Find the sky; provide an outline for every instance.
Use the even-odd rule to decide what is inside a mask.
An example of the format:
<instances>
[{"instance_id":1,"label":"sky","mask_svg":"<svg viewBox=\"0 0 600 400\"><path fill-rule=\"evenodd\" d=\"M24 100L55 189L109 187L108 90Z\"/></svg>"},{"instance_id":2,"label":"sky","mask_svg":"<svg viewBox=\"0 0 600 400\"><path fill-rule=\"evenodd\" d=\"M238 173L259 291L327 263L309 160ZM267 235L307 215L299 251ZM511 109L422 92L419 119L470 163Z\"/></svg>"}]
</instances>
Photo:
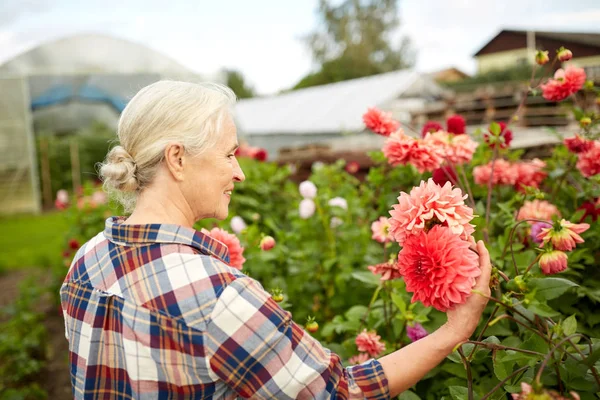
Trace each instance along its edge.
<instances>
[{"instance_id":1,"label":"sky","mask_svg":"<svg viewBox=\"0 0 600 400\"><path fill-rule=\"evenodd\" d=\"M101 0L1 0L0 5L0 63L46 41L81 33L101 33L140 43L165 54L187 67L200 73L213 73L223 68L238 69L245 77L247 82L260 94L267 95L290 87L316 68L302 37L318 27L317 0ZM474 73L476 69L473 54L504 28L600 32L600 0L399 0L400 27L393 35L392 40L409 37L416 56L415 68L425 73L449 67L456 67L468 73Z\"/></svg>"}]
</instances>

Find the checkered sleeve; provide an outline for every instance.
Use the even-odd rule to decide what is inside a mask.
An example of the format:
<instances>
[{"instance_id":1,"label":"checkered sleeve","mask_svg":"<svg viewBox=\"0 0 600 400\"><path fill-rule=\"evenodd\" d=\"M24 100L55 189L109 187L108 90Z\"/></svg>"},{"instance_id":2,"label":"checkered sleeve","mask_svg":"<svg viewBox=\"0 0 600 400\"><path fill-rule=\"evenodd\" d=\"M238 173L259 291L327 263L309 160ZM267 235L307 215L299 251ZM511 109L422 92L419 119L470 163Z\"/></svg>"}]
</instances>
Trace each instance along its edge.
<instances>
[{"instance_id":1,"label":"checkered sleeve","mask_svg":"<svg viewBox=\"0 0 600 400\"><path fill-rule=\"evenodd\" d=\"M212 312L205 336L206 359L213 378L222 380L244 398L263 399L389 399L388 383L380 363L376 359L357 366L344 368L338 355L325 348L292 320L290 313L282 309L256 281L248 277L241 277L230 283L222 292Z\"/></svg>"}]
</instances>

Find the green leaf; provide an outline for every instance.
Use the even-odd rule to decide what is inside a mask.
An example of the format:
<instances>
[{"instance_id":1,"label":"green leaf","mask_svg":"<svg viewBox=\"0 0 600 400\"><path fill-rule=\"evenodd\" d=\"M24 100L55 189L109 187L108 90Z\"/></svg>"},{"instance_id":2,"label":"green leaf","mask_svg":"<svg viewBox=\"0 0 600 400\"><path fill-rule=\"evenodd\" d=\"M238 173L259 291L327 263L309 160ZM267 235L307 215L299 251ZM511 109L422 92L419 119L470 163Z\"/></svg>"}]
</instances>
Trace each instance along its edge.
<instances>
[{"instance_id":1,"label":"green leaf","mask_svg":"<svg viewBox=\"0 0 600 400\"><path fill-rule=\"evenodd\" d=\"M404 315L406 312L406 303L402 297L396 293L391 293L391 297L393 302Z\"/></svg>"},{"instance_id":2,"label":"green leaf","mask_svg":"<svg viewBox=\"0 0 600 400\"><path fill-rule=\"evenodd\" d=\"M515 362L503 362L502 357L494 356L493 359L493 365L494 373L498 379L498 380L502 380L506 378L512 371L513 366Z\"/></svg>"},{"instance_id":3,"label":"green leaf","mask_svg":"<svg viewBox=\"0 0 600 400\"><path fill-rule=\"evenodd\" d=\"M345 314L346 319L350 321L359 321L363 318L367 311L367 307L360 305L356 305L349 309Z\"/></svg>"},{"instance_id":4,"label":"green leaf","mask_svg":"<svg viewBox=\"0 0 600 400\"><path fill-rule=\"evenodd\" d=\"M380 277L376 275L369 271L357 271L352 273L352 277L370 286L376 287L377 286L381 283L380 278Z\"/></svg>"},{"instance_id":5,"label":"green leaf","mask_svg":"<svg viewBox=\"0 0 600 400\"><path fill-rule=\"evenodd\" d=\"M411 391L403 391L398 398L400 400L421 400L421 398L417 395Z\"/></svg>"},{"instance_id":6,"label":"green leaf","mask_svg":"<svg viewBox=\"0 0 600 400\"><path fill-rule=\"evenodd\" d=\"M501 133L501 129L500 125L496 122L492 122L489 126L489 129L492 134L496 136L499 136Z\"/></svg>"},{"instance_id":7,"label":"green leaf","mask_svg":"<svg viewBox=\"0 0 600 400\"><path fill-rule=\"evenodd\" d=\"M571 288L580 286L569 280L561 278L535 278L529 280L528 283L529 287L536 290L536 298L541 301L555 299Z\"/></svg>"},{"instance_id":8,"label":"green leaf","mask_svg":"<svg viewBox=\"0 0 600 400\"><path fill-rule=\"evenodd\" d=\"M453 400L467 400L468 398L468 391L467 387L457 386L450 386L449 389L450 394ZM473 398L479 400L480 396L475 393L473 393Z\"/></svg>"},{"instance_id":9,"label":"green leaf","mask_svg":"<svg viewBox=\"0 0 600 400\"><path fill-rule=\"evenodd\" d=\"M575 315L573 314L567 318L562 322L562 326L565 336L568 336L573 334L576 333L577 329L577 321Z\"/></svg>"},{"instance_id":10,"label":"green leaf","mask_svg":"<svg viewBox=\"0 0 600 400\"><path fill-rule=\"evenodd\" d=\"M539 336L535 334L533 334L518 347L527 350L535 351L544 354L548 353L549 349L547 342ZM522 355L528 357L532 357L525 354L521 353Z\"/></svg>"},{"instance_id":11,"label":"green leaf","mask_svg":"<svg viewBox=\"0 0 600 400\"><path fill-rule=\"evenodd\" d=\"M546 317L550 318L559 316L562 314L549 307L546 303L542 303L535 301L528 305L527 309L533 312L542 317Z\"/></svg>"}]
</instances>

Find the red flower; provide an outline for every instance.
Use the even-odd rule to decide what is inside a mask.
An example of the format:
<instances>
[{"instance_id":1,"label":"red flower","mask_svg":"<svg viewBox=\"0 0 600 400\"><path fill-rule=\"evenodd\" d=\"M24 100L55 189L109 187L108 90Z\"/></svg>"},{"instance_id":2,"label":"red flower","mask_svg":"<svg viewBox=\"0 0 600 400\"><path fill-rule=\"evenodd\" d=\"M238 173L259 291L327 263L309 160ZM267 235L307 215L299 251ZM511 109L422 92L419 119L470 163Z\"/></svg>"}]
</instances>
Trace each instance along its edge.
<instances>
[{"instance_id":1,"label":"red flower","mask_svg":"<svg viewBox=\"0 0 600 400\"><path fill-rule=\"evenodd\" d=\"M81 246L79 242L75 239L70 239L68 243L69 248L73 250L78 250L80 247Z\"/></svg>"},{"instance_id":2,"label":"red flower","mask_svg":"<svg viewBox=\"0 0 600 400\"><path fill-rule=\"evenodd\" d=\"M368 109L366 113L363 116L363 121L368 129L372 130L374 132L383 136L390 136L394 132L398 130L400 125L399 122L394 120L391 113L387 113L373 107Z\"/></svg>"},{"instance_id":3,"label":"red flower","mask_svg":"<svg viewBox=\"0 0 600 400\"><path fill-rule=\"evenodd\" d=\"M590 177L600 173L600 142L594 141L591 149L586 152L579 154L579 159L576 165L582 174L582 175L586 177Z\"/></svg>"},{"instance_id":4,"label":"red flower","mask_svg":"<svg viewBox=\"0 0 600 400\"><path fill-rule=\"evenodd\" d=\"M229 266L241 270L243 265L246 260L243 256L244 249L241 245L239 239L235 235L217 227L216 227L209 231L203 228L201 232L222 243L228 248L229 252L230 259Z\"/></svg>"},{"instance_id":5,"label":"red flower","mask_svg":"<svg viewBox=\"0 0 600 400\"><path fill-rule=\"evenodd\" d=\"M424 125L421 131L421 137L425 137L427 133L434 133L443 130L443 126L439 123L434 121L429 121L424 124Z\"/></svg>"},{"instance_id":6,"label":"red flower","mask_svg":"<svg viewBox=\"0 0 600 400\"><path fill-rule=\"evenodd\" d=\"M564 139L564 143L570 152L577 154L586 152L590 150L594 145L594 141L586 139L576 134L575 137L569 138Z\"/></svg>"},{"instance_id":7,"label":"red flower","mask_svg":"<svg viewBox=\"0 0 600 400\"><path fill-rule=\"evenodd\" d=\"M446 182L450 182L453 186L457 183L457 177L453 169L446 165L445 165L433 171L432 176L433 181L438 185L443 186Z\"/></svg>"},{"instance_id":8,"label":"red flower","mask_svg":"<svg viewBox=\"0 0 600 400\"><path fill-rule=\"evenodd\" d=\"M594 202L590 201L586 201L577 209L580 210L585 210L585 214L581 217L580 222L584 221L588 215L591 217L593 221L596 221L600 215L600 206Z\"/></svg>"},{"instance_id":9,"label":"red flower","mask_svg":"<svg viewBox=\"0 0 600 400\"><path fill-rule=\"evenodd\" d=\"M500 148L505 149L509 147L511 142L513 138L513 134L511 130L507 129L507 124L503 122L498 122L500 129L500 138L494 138L490 128L488 133L484 133L484 141L488 144L490 148L495 148L496 144L498 144ZM502 138L502 140L499 139Z\"/></svg>"},{"instance_id":10,"label":"red flower","mask_svg":"<svg viewBox=\"0 0 600 400\"><path fill-rule=\"evenodd\" d=\"M350 161L352 162L347 163L345 167L345 169L348 173L353 174L357 173L360 169L360 165L359 163L355 161Z\"/></svg>"},{"instance_id":11,"label":"red flower","mask_svg":"<svg viewBox=\"0 0 600 400\"><path fill-rule=\"evenodd\" d=\"M268 157L268 153L267 152L264 148L259 148L257 147L252 149L251 157L259 161L266 161Z\"/></svg>"},{"instance_id":12,"label":"red flower","mask_svg":"<svg viewBox=\"0 0 600 400\"><path fill-rule=\"evenodd\" d=\"M458 115L454 115L450 117L448 117L446 122L447 126L447 131L454 134L464 134L466 130L466 122L465 120L462 116Z\"/></svg>"},{"instance_id":13,"label":"red flower","mask_svg":"<svg viewBox=\"0 0 600 400\"><path fill-rule=\"evenodd\" d=\"M545 84L541 85L542 95L545 99L557 102L565 99L580 90L584 85L586 78L585 72L582 68L570 66L565 69L559 69L556 71L553 79L549 79Z\"/></svg>"}]
</instances>

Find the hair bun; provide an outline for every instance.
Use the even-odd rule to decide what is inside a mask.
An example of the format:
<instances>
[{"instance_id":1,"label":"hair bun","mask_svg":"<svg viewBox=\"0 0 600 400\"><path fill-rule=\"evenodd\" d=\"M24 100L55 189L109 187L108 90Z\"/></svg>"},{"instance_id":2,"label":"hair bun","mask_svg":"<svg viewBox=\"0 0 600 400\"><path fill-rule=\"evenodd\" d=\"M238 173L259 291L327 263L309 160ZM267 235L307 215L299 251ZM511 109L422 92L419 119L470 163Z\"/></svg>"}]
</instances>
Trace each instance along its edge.
<instances>
[{"instance_id":1,"label":"hair bun","mask_svg":"<svg viewBox=\"0 0 600 400\"><path fill-rule=\"evenodd\" d=\"M105 185L123 192L132 192L138 189L139 183L136 177L136 172L137 168L134 160L131 156L122 146L118 145L111 149L107 155L105 163L100 167L100 175Z\"/></svg>"}]
</instances>

